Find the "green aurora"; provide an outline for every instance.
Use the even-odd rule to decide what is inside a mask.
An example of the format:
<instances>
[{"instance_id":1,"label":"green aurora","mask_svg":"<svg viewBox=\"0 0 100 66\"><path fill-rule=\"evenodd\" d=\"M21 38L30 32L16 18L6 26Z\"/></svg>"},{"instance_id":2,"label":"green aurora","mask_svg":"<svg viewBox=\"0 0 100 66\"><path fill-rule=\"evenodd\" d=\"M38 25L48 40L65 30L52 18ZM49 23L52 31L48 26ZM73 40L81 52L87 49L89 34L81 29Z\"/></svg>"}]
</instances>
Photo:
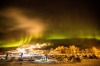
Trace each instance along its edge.
<instances>
[{"instance_id":1,"label":"green aurora","mask_svg":"<svg viewBox=\"0 0 100 66\"><path fill-rule=\"evenodd\" d=\"M13 1L14 0L10 1L0 2L0 48L15 47L17 47L24 44L28 44L35 41L36 40L40 39L41 40L59 40L66 39L67 42L67 39L83 39L81 40L87 39L89 40L94 39L98 41L100 41L100 31L99 29L100 21L98 13L99 13L99 8L97 4L97 1L96 3L94 2L90 3L90 1L73 1L75 0L70 1L64 0L66 1L59 0L61 1L49 1L51 0L43 1L36 1L36 2L32 0L25 0L23 3L23 0Z\"/></svg>"}]
</instances>

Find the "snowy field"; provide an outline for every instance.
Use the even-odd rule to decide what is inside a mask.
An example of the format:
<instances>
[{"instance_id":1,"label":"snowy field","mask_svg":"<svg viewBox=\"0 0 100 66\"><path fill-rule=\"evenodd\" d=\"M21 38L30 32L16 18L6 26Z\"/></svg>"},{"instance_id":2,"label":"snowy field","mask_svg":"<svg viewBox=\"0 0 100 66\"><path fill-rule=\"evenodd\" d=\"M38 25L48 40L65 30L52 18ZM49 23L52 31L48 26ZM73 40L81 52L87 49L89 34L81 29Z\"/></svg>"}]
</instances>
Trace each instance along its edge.
<instances>
[{"instance_id":1,"label":"snowy field","mask_svg":"<svg viewBox=\"0 0 100 66\"><path fill-rule=\"evenodd\" d=\"M17 61L9 62L0 62L0 66L100 66L100 59L85 59L81 62L73 63L65 63L67 64L61 63L51 63L53 64L49 63L34 63L27 61L15 62Z\"/></svg>"}]
</instances>

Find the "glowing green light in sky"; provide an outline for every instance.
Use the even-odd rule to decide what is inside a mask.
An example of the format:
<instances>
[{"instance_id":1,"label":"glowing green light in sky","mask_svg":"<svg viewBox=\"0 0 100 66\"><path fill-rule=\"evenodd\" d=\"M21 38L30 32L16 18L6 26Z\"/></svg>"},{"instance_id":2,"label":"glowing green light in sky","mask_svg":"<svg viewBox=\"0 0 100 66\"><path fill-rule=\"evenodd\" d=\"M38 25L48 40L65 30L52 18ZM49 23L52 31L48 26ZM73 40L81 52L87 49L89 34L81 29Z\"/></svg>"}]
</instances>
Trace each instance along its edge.
<instances>
[{"instance_id":1,"label":"glowing green light in sky","mask_svg":"<svg viewBox=\"0 0 100 66\"><path fill-rule=\"evenodd\" d=\"M71 39L75 38L78 39L76 38L81 39L93 39L100 40L100 36L99 35L95 35L95 36L91 34L90 35L82 34L76 34L72 33L71 35L67 35L59 34L53 34L46 38L49 39Z\"/></svg>"},{"instance_id":2,"label":"glowing green light in sky","mask_svg":"<svg viewBox=\"0 0 100 66\"><path fill-rule=\"evenodd\" d=\"M0 47L0 48L4 47L2 48L11 47L17 47L21 45L26 44L30 42L32 38L32 36L28 36L28 37L23 38L18 41L13 41L15 42L11 41L13 42L1 42L3 43ZM1 44L1 43L0 42L0 44Z\"/></svg>"},{"instance_id":3,"label":"glowing green light in sky","mask_svg":"<svg viewBox=\"0 0 100 66\"><path fill-rule=\"evenodd\" d=\"M49 39L64 39L71 38L61 34L52 34L54 35L50 35L50 36L46 38Z\"/></svg>"}]
</instances>

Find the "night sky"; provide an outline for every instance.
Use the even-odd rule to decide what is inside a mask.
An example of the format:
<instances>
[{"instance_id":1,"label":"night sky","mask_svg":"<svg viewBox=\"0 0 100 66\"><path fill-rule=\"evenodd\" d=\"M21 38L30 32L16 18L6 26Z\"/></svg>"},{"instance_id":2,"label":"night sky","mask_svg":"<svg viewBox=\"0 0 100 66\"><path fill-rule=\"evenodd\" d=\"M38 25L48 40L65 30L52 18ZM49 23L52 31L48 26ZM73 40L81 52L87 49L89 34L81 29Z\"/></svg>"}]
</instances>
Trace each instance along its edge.
<instances>
[{"instance_id":1,"label":"night sky","mask_svg":"<svg viewBox=\"0 0 100 66\"><path fill-rule=\"evenodd\" d=\"M23 44L31 42L37 39L53 40L58 39L94 39L100 41L100 30L99 24L100 26L99 20L100 22L99 15L100 11L99 10L99 2L94 0L95 1L87 0L0 0L0 45L1 45L0 47L14 47L20 45L18 44Z\"/></svg>"}]
</instances>

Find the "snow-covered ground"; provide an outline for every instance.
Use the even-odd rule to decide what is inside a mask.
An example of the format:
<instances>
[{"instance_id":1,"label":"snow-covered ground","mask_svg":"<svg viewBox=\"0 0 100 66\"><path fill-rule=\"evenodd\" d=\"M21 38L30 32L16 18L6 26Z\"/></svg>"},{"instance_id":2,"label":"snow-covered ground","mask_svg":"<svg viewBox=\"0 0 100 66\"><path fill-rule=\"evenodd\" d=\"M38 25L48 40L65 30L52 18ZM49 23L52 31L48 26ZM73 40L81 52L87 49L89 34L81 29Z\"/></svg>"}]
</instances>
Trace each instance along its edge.
<instances>
[{"instance_id":1,"label":"snow-covered ground","mask_svg":"<svg viewBox=\"0 0 100 66\"><path fill-rule=\"evenodd\" d=\"M47 63L53 60L48 60L48 61L46 61L46 63L35 63L31 61L21 61L21 62L16 62L16 61L13 61L13 62L0 62L0 66L100 66L100 59L84 59L82 62L77 62L77 63L66 63L65 65L64 63ZM35 61L35 62L40 62L40 60ZM45 62L45 61L44 62Z\"/></svg>"}]
</instances>

